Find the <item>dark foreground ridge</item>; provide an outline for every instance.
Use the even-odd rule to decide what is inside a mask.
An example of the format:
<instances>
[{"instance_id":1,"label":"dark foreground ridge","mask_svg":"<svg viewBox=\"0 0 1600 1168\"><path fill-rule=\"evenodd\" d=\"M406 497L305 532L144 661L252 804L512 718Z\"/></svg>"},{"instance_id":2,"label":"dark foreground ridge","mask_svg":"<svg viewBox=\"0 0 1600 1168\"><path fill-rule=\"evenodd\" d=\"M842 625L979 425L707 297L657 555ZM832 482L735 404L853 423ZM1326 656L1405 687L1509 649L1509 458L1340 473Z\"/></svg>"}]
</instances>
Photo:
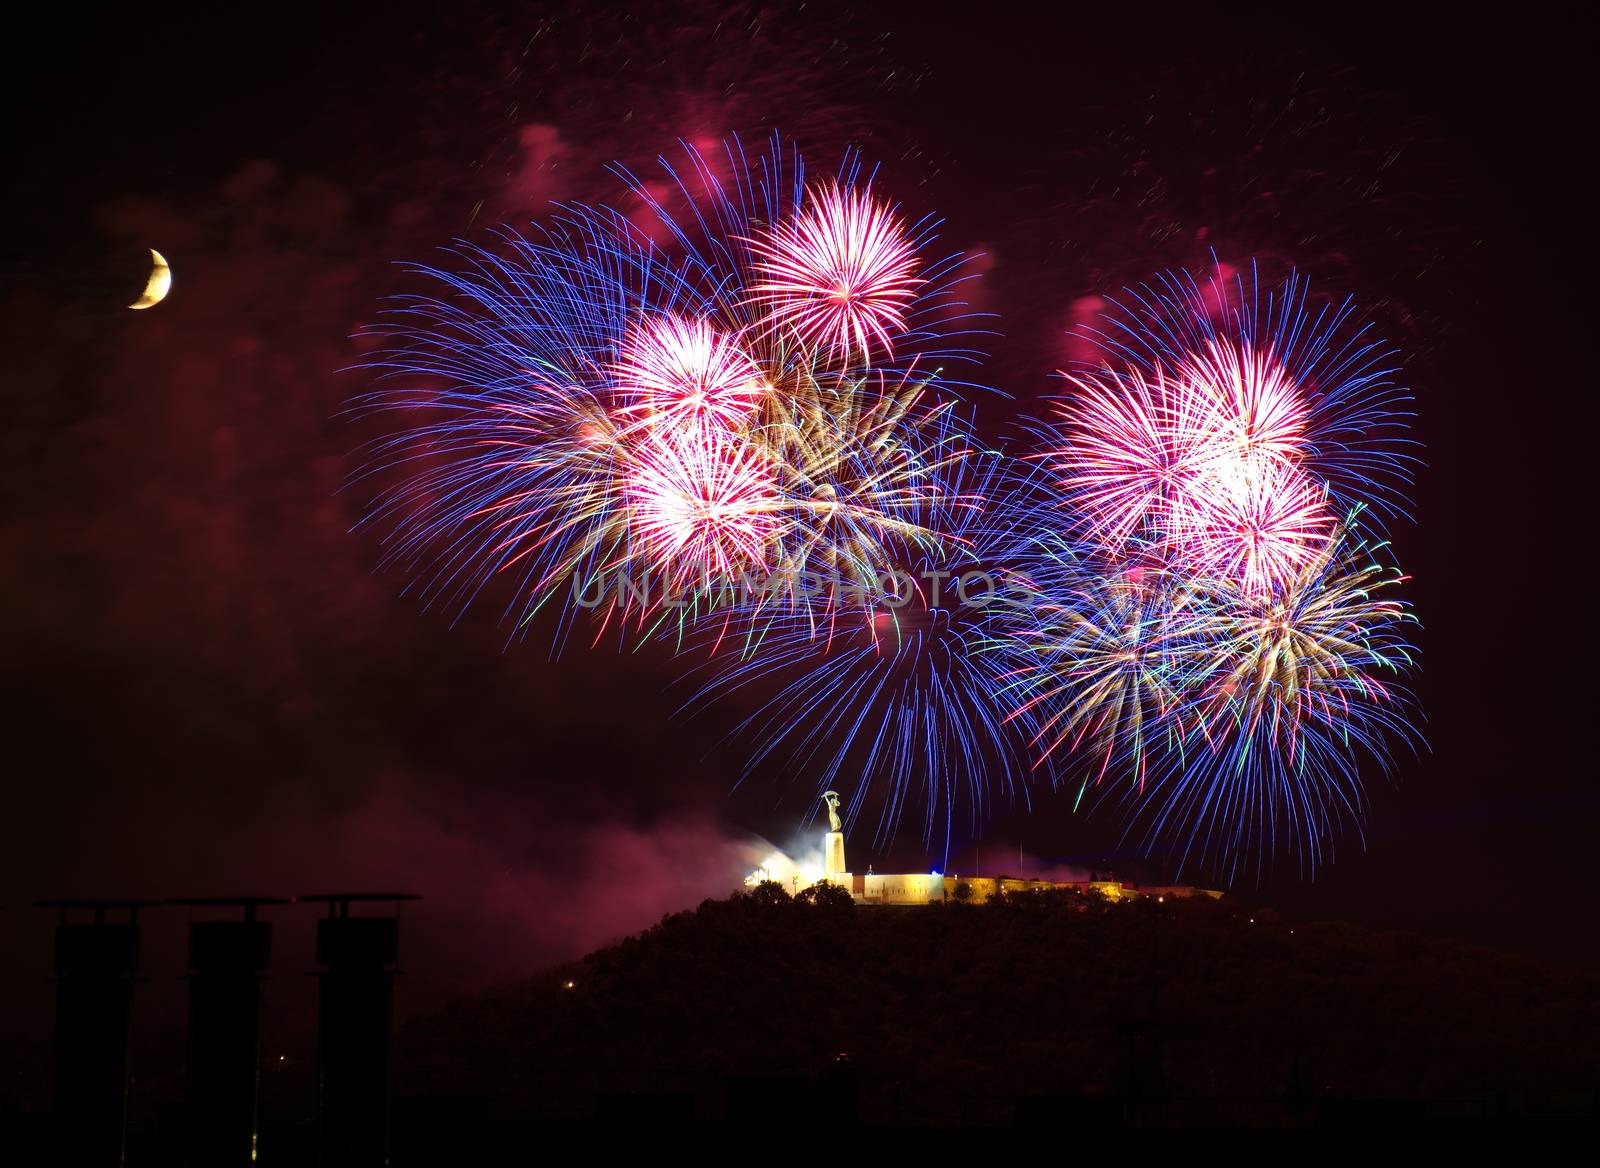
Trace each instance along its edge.
<instances>
[{"instance_id":1,"label":"dark foreground ridge","mask_svg":"<svg viewBox=\"0 0 1600 1168\"><path fill-rule=\"evenodd\" d=\"M1439 939L1332 924L1290 924L1262 911L1206 898L1113 904L1081 891L1013 895L996 904L864 909L825 885L792 901L775 884L667 917L652 929L536 980L465 1001L406 1030L398 1055L421 1105L459 1109L487 1125L526 1118L775 1121L821 1107L843 1124L993 1124L1071 1121L1110 1125L1334 1125L1371 1122L1517 1122L1592 1115L1600 1078L1600 977Z\"/></svg>"}]
</instances>

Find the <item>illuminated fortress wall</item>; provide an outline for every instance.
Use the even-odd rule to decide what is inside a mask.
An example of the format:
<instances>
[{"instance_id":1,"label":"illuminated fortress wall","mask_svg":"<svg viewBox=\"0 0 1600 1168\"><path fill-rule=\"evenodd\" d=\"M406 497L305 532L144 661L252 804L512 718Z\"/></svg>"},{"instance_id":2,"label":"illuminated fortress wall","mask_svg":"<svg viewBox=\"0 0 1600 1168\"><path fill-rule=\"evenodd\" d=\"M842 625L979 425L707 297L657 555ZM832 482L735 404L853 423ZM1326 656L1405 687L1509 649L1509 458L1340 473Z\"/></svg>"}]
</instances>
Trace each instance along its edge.
<instances>
[{"instance_id":1,"label":"illuminated fortress wall","mask_svg":"<svg viewBox=\"0 0 1600 1168\"><path fill-rule=\"evenodd\" d=\"M1000 895L1051 890L1072 889L1084 894L1092 892L1114 902L1142 897L1181 898L1201 895L1220 899L1222 892L1187 886L1137 886L1109 880L1092 880L1065 882L1004 877L962 876L935 872L907 874L852 873L846 866L844 837L836 815L832 817L834 829L824 833L821 879L849 890L857 903L879 905L924 905L951 901L981 903ZM802 886L802 873L793 871L794 865L779 853L746 879L748 885L767 879L788 880L797 894ZM790 872L786 878L774 864L781 859Z\"/></svg>"},{"instance_id":2,"label":"illuminated fortress wall","mask_svg":"<svg viewBox=\"0 0 1600 1168\"><path fill-rule=\"evenodd\" d=\"M1129 900L1144 896L1183 898L1198 895L1220 898L1220 892L1187 886L1138 887L1115 881L1091 881L1061 882L1002 877L978 877L937 874L863 874L839 873L827 875L830 881L850 890L857 903L891 905L918 905L950 901L985 902L996 895L1064 889L1073 889L1083 893L1093 891L1113 901Z\"/></svg>"},{"instance_id":3,"label":"illuminated fortress wall","mask_svg":"<svg viewBox=\"0 0 1600 1168\"><path fill-rule=\"evenodd\" d=\"M942 901L947 897L945 877L939 874L871 875L854 874L839 883L850 889L858 902L885 904L924 904Z\"/></svg>"}]
</instances>

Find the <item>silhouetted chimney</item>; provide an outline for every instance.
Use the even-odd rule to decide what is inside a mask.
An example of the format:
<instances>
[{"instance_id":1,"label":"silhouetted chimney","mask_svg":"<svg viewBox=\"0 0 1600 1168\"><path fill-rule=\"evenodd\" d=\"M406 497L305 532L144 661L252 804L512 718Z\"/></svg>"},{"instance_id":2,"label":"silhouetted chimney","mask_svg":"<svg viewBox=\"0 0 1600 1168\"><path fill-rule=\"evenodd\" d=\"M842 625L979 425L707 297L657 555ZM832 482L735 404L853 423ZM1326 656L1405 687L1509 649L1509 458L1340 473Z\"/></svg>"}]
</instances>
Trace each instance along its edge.
<instances>
[{"instance_id":1,"label":"silhouetted chimney","mask_svg":"<svg viewBox=\"0 0 1600 1168\"><path fill-rule=\"evenodd\" d=\"M194 920L189 927L189 970L188 1058L185 1095L189 1148L188 1162L196 1168L219 1168L252 1164L256 1157L262 988L260 980L270 961L271 925L256 918L259 907L289 903L277 898L198 898L173 902L198 908L242 908L243 920Z\"/></svg>"},{"instance_id":2,"label":"silhouetted chimney","mask_svg":"<svg viewBox=\"0 0 1600 1168\"><path fill-rule=\"evenodd\" d=\"M37 905L58 910L54 966L57 977L57 1006L54 1042L54 1112L57 1123L55 1162L96 1168L123 1165L127 1099L130 1016L139 955L137 911L146 901L56 900ZM93 923L71 920L74 910L93 911ZM126 911L126 922L107 922L110 911Z\"/></svg>"},{"instance_id":3,"label":"silhouetted chimney","mask_svg":"<svg viewBox=\"0 0 1600 1168\"><path fill-rule=\"evenodd\" d=\"M389 1165L390 1085L394 968L398 955L398 917L352 917L351 903L415 901L416 895L402 893L306 895L299 900L329 904L329 915L317 924L317 961L321 964L319 1016L321 1163L329 1168L366 1168Z\"/></svg>"}]
</instances>

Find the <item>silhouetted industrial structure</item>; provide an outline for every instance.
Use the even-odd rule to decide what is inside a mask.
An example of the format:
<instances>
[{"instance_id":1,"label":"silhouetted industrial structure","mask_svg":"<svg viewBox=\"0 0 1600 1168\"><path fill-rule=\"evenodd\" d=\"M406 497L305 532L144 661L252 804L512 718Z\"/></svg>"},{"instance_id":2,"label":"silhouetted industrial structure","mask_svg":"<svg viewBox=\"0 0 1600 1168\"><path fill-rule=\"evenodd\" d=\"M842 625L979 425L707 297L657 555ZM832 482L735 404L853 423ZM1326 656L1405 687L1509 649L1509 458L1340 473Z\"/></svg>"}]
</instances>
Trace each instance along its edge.
<instances>
[{"instance_id":1,"label":"silhouetted industrial structure","mask_svg":"<svg viewBox=\"0 0 1600 1168\"><path fill-rule=\"evenodd\" d=\"M243 920L195 920L189 924L188 951L189 981L188 1048L185 1096L189 1164L197 1168L222 1168L253 1163L256 1158L262 991L261 976L268 967L271 953L271 924L257 918L259 908L290 903L282 898L211 897L179 900L172 903L202 909L243 909Z\"/></svg>"},{"instance_id":2,"label":"silhouetted industrial structure","mask_svg":"<svg viewBox=\"0 0 1600 1168\"><path fill-rule=\"evenodd\" d=\"M138 910L147 902L123 900L53 900L37 905L58 910L54 965L57 989L53 1104L58 1163L90 1166L123 1164L128 1082L130 1018L139 960ZM73 913L92 912L92 921L75 920ZM124 921L107 920L111 912L127 913Z\"/></svg>"},{"instance_id":3,"label":"silhouetted industrial structure","mask_svg":"<svg viewBox=\"0 0 1600 1168\"><path fill-rule=\"evenodd\" d=\"M120 900L51 900L37 903L60 913L55 935L56 1009L53 1106L46 1142L39 1150L53 1163L88 1168L121 1168L125 1161L133 991L139 967L139 909L155 904L182 906L206 916L189 922L187 1052L182 1126L157 1137L170 1162L213 1168L254 1164L258 1154L263 977L272 961L272 929L259 910L295 902L267 897L198 897L159 902ZM298 898L328 906L328 916L317 923L319 998L318 1136L323 1166L355 1168L389 1164L390 1074L398 915L352 915L351 904L388 903L419 899L410 893L339 893ZM217 919L210 910L241 910L234 919Z\"/></svg>"},{"instance_id":4,"label":"silhouetted industrial structure","mask_svg":"<svg viewBox=\"0 0 1600 1168\"><path fill-rule=\"evenodd\" d=\"M351 904L414 900L418 897L405 893L333 894L300 897L300 901L327 903L329 915L317 924L317 961L321 964L319 1004L319 1106L323 1165L344 1168L364 1168L389 1164L390 1098L390 1060L392 1039L394 966L398 957L398 916L351 916Z\"/></svg>"}]
</instances>

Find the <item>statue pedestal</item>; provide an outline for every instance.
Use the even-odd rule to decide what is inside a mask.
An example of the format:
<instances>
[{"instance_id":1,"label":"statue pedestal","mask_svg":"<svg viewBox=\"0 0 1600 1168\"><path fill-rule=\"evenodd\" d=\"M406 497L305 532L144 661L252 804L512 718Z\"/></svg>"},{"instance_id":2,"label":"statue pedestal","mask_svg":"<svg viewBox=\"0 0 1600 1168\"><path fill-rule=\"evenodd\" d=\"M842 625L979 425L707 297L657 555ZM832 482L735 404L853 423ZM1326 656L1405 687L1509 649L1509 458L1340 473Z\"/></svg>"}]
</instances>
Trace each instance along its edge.
<instances>
[{"instance_id":1,"label":"statue pedestal","mask_svg":"<svg viewBox=\"0 0 1600 1168\"><path fill-rule=\"evenodd\" d=\"M825 879L838 884L848 871L845 862L844 839L843 832L831 831L825 834L824 841L823 870Z\"/></svg>"}]
</instances>

